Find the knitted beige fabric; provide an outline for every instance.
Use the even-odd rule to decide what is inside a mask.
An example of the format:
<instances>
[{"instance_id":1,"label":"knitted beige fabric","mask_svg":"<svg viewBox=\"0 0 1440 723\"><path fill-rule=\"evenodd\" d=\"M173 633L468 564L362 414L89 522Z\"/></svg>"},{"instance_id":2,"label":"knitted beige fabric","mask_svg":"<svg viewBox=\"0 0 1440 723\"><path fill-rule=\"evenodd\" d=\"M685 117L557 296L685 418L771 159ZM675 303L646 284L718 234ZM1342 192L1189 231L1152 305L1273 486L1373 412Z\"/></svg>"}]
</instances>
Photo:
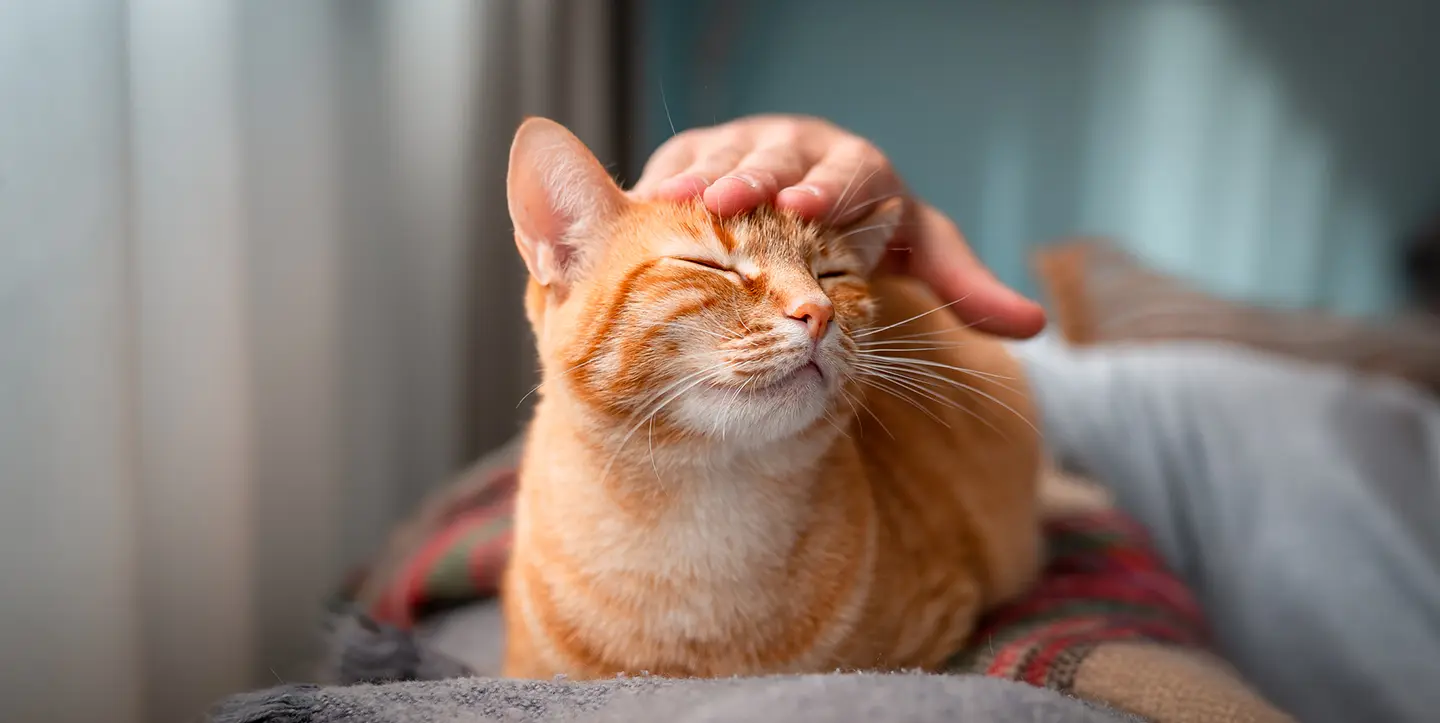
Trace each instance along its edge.
<instances>
[{"instance_id":1,"label":"knitted beige fabric","mask_svg":"<svg viewBox=\"0 0 1440 723\"><path fill-rule=\"evenodd\" d=\"M1138 643L1110 643L1099 646L1086 657L1075 676L1073 693L1082 698L1102 702L1161 723L1285 723L1293 719L1270 704L1241 681L1228 665L1201 651L1171 648L1156 644Z\"/></svg>"},{"instance_id":2,"label":"knitted beige fabric","mask_svg":"<svg viewBox=\"0 0 1440 723\"><path fill-rule=\"evenodd\" d=\"M1386 319L1351 318L1314 309L1283 308L1218 296L1153 268L1106 239L1081 238L1062 241L1036 251L1031 260L1055 322L1065 339L1076 346L1192 340L1225 342L1293 358L1347 367L1361 372L1399 378L1434 393L1440 393L1440 323L1429 317L1409 316Z\"/></svg>"}]
</instances>

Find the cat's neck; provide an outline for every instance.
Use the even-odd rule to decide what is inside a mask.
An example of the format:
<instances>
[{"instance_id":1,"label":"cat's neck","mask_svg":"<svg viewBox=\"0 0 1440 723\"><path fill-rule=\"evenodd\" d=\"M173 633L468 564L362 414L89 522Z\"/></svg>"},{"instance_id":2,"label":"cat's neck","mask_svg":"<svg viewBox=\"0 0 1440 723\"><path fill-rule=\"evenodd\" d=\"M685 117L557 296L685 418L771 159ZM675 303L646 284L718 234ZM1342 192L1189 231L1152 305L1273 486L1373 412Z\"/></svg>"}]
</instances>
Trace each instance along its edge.
<instances>
[{"instance_id":1,"label":"cat's neck","mask_svg":"<svg viewBox=\"0 0 1440 723\"><path fill-rule=\"evenodd\" d=\"M564 392L547 396L536 408L535 431L547 439L547 444L562 446L575 462L611 483L680 486L702 484L715 477L737 480L749 478L782 478L795 485L816 474L836 443L843 438L839 427L824 419L791 436L760 441L731 439L709 434L689 433L642 421L617 423L615 418L591 409ZM562 450L557 448L545 456L552 457Z\"/></svg>"},{"instance_id":2,"label":"cat's neck","mask_svg":"<svg viewBox=\"0 0 1440 723\"><path fill-rule=\"evenodd\" d=\"M629 435L631 429L590 411L563 393L547 396L537 405L526 462L525 484L544 488L530 490L545 497L543 514L557 521L582 515L593 519L603 517L616 523L616 527L646 531L645 544L653 545L655 528L663 528L676 535L700 536L722 546L733 544L732 533L745 528L758 546L784 546L811 515L817 497L824 497L825 468L845 438L836 427L825 421L790 438L746 445L704 436L656 432L652 439L648 427ZM692 549L704 540L691 540Z\"/></svg>"}]
</instances>

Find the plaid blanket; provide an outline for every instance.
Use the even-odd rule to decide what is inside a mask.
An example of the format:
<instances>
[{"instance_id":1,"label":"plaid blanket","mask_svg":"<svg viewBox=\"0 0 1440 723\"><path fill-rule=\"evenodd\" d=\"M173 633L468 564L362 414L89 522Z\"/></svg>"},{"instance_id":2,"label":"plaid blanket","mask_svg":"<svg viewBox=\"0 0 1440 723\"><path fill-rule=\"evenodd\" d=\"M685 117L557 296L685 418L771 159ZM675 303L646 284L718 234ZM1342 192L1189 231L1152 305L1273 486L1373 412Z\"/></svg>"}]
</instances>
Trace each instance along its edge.
<instances>
[{"instance_id":1,"label":"plaid blanket","mask_svg":"<svg viewBox=\"0 0 1440 723\"><path fill-rule=\"evenodd\" d=\"M955 653L947 667L950 672L977 674L1023 682L1102 702L1162 722L1214 721L1225 722L1289 720L1248 689L1225 664L1205 651L1207 636L1203 615L1193 595L1159 558L1143 529L1125 515L1109 507L1070 512L1045 522L1048 559L1042 578L1029 594L984 616L968 647ZM403 642L388 646L387 660L394 662L396 645L414 645L403 636L419 622L440 611L494 598L509 554L517 470L504 464L469 476L431 507L426 521L413 523L400 553L355 581L342 601L372 636L387 634ZM409 651L405 659L414 661L402 676L389 672L378 678L422 678L469 674L427 651Z\"/></svg>"}]
</instances>

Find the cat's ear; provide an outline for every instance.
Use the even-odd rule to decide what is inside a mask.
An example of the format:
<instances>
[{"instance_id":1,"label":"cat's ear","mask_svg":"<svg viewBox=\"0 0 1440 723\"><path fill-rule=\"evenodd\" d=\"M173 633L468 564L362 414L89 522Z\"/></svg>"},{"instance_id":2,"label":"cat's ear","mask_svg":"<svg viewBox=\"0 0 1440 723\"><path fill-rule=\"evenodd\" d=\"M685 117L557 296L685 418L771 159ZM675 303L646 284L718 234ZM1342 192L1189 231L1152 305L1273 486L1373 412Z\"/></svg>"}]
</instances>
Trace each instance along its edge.
<instances>
[{"instance_id":1,"label":"cat's ear","mask_svg":"<svg viewBox=\"0 0 1440 723\"><path fill-rule=\"evenodd\" d=\"M507 180L508 205L518 249L534 279L546 287L563 289L572 283L596 248L588 248L604 240L595 237L594 231L623 210L628 201L620 189L583 142L562 125L544 118L532 117L521 124L512 143Z\"/></svg>"},{"instance_id":2,"label":"cat's ear","mask_svg":"<svg viewBox=\"0 0 1440 723\"><path fill-rule=\"evenodd\" d=\"M888 199L878 204L866 215L839 231L839 237L861 260L867 272L872 271L883 255L901 222L904 208L904 201L898 197Z\"/></svg>"}]
</instances>

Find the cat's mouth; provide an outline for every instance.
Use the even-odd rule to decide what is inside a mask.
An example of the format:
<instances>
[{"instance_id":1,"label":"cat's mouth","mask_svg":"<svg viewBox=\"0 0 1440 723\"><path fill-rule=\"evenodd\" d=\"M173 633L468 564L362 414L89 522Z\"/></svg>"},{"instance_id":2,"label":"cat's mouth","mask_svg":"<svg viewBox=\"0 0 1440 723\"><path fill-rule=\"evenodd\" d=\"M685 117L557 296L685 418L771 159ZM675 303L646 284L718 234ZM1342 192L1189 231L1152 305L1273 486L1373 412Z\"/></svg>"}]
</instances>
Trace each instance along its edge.
<instances>
[{"instance_id":1,"label":"cat's mouth","mask_svg":"<svg viewBox=\"0 0 1440 723\"><path fill-rule=\"evenodd\" d=\"M775 380L756 385L752 384L746 390L753 394L763 394L778 391L802 384L823 381L825 375L816 361L811 360Z\"/></svg>"}]
</instances>

